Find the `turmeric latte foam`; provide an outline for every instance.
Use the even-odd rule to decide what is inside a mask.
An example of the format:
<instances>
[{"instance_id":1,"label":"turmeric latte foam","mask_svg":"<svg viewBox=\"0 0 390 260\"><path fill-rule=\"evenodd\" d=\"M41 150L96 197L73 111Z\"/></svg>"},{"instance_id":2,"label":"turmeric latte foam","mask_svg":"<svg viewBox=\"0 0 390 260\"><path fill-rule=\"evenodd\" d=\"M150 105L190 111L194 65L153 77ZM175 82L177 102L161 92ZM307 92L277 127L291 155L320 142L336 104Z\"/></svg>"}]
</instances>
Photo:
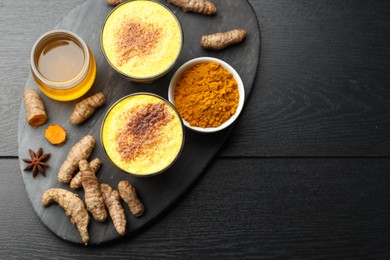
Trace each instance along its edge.
<instances>
[{"instance_id":1,"label":"turmeric latte foam","mask_svg":"<svg viewBox=\"0 0 390 260\"><path fill-rule=\"evenodd\" d=\"M113 10L106 19L101 38L103 51L107 59L112 66L123 75L130 79L142 81L143 80L154 79L164 74L172 68L181 51L182 45L182 31L178 20L168 8L157 2L141 0L137 0L124 3Z\"/></svg>"},{"instance_id":2,"label":"turmeric latte foam","mask_svg":"<svg viewBox=\"0 0 390 260\"><path fill-rule=\"evenodd\" d=\"M184 140L184 136L182 122L180 116L171 104L158 96L146 93L126 96L113 105L107 114L102 126L101 135L102 144L108 156L114 164L124 171L130 173L138 175L148 175L158 173L166 169L173 163L178 156L182 148Z\"/></svg>"}]
</instances>

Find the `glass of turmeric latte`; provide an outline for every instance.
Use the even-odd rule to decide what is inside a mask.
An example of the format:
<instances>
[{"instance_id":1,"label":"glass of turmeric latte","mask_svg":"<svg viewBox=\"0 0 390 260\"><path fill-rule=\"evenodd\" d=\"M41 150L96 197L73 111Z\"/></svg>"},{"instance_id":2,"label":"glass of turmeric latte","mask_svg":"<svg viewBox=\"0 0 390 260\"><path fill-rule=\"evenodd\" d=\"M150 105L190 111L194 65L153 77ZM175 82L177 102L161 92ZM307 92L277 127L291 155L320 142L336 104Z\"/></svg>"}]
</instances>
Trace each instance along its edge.
<instances>
[{"instance_id":1,"label":"glass of turmeric latte","mask_svg":"<svg viewBox=\"0 0 390 260\"><path fill-rule=\"evenodd\" d=\"M161 97L150 93L136 93L124 97L115 103L108 111L102 125L101 132L101 138L103 147L110 160L118 167L125 172L139 176L147 176L156 174L162 172L171 166L178 157L182 149L184 142L184 129L181 118L173 105Z\"/></svg>"},{"instance_id":2,"label":"glass of turmeric latte","mask_svg":"<svg viewBox=\"0 0 390 260\"><path fill-rule=\"evenodd\" d=\"M101 45L105 58L111 66L124 77L132 81L144 83L151 83L168 72L174 65L181 53L183 42L183 32L179 21L173 13L165 6L158 2L147 0L134 0L122 4L113 9L107 17L102 30L101 41Z\"/></svg>"}]
</instances>

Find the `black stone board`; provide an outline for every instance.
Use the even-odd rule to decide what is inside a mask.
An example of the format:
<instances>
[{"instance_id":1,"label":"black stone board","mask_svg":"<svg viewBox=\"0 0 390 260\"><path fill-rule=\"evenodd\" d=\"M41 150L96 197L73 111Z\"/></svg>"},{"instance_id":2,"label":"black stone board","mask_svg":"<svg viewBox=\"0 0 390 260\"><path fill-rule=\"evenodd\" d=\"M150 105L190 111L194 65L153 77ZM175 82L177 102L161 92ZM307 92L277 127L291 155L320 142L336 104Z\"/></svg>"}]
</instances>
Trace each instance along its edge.
<instances>
[{"instance_id":1,"label":"black stone board","mask_svg":"<svg viewBox=\"0 0 390 260\"><path fill-rule=\"evenodd\" d=\"M160 175L144 178L138 178L122 172L111 164L103 151L100 141L100 129L104 115L112 104L125 95L137 92L151 92L167 98L168 86L173 73L180 65L193 58L205 56L215 57L225 61L232 65L240 75L244 83L246 100L250 94L258 66L260 50L260 32L256 15L247 1L226 0L214 1L218 9L218 14L211 16L183 12L180 8L163 1L177 16L182 25L184 34L184 44L181 56L173 70L157 81L151 84L143 84L130 82L123 78L110 68L101 51L100 38L102 25L107 15L113 8L104 2L90 0L72 10L55 28L71 30L82 37L94 54L97 65L97 77L90 91L82 98L69 102L61 102L49 99L40 92L48 115L48 123L35 129L29 126L25 119L25 107L22 101L19 120L18 139L18 150L21 169L27 165L20 159L29 157L28 148L36 151L42 146L45 153L50 152L52 155L49 161L50 167L46 171L46 177L39 175L35 178L28 172L21 171L27 194L35 211L44 224L54 233L63 239L77 243L82 243L76 227L72 225L62 209L55 204L45 209L41 204L41 196L45 190L55 187L71 190L68 185L57 183L57 172L72 146L85 135L90 134L94 136L97 142L90 159L97 157L102 158L103 164L98 173L101 182L108 183L116 188L119 180L129 180L137 189L140 199L145 203L146 211L141 218L134 218L124 203L127 219L126 236L132 235L158 218L182 196L200 176L224 142L233 126L221 132L208 134L199 133L186 129L185 134L185 145L179 158L172 167ZM205 51L199 45L201 35L235 28L245 28L248 34L244 42L221 51ZM76 103L82 99L100 91L105 92L107 103L103 108L98 109L90 119L80 126L73 126L68 118ZM119 238L110 219L103 224L92 220L89 226L90 244L98 244ZM58 147L49 144L44 137L44 132L47 126L54 123L61 125L67 130L68 139L65 145ZM30 74L25 86L39 90ZM83 191L75 191L82 199Z\"/></svg>"}]
</instances>

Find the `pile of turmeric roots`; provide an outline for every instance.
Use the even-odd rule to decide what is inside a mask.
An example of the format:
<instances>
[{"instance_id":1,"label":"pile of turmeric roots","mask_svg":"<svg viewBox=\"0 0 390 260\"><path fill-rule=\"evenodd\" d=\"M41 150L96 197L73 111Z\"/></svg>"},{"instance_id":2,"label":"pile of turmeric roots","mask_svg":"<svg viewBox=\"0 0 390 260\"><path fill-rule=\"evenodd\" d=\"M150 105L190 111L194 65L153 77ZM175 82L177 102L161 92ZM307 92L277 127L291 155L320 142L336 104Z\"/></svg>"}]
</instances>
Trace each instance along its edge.
<instances>
[{"instance_id":1,"label":"pile of turmeric roots","mask_svg":"<svg viewBox=\"0 0 390 260\"><path fill-rule=\"evenodd\" d=\"M142 215L144 211L144 205L139 199L134 186L128 180L123 180L118 183L118 190L114 189L111 185L100 182L96 174L102 163L100 159L96 158L89 162L87 160L91 153L95 145L95 140L93 136L87 135L75 144L70 151L66 159L59 170L57 178L60 183L69 184L71 189L76 189L83 188L84 192L84 201L75 193L63 188L51 188L43 193L41 202L44 207L49 206L53 201L65 210L65 214L70 217L71 223L76 225L84 244L87 245L89 240L88 226L90 222L90 217L88 212L90 212L94 219L99 222L104 222L110 216L117 232L121 235L125 235L126 225L126 218L124 209L121 200L123 200L128 206L132 215L138 217ZM78 168L79 172L75 174Z\"/></svg>"}]
</instances>

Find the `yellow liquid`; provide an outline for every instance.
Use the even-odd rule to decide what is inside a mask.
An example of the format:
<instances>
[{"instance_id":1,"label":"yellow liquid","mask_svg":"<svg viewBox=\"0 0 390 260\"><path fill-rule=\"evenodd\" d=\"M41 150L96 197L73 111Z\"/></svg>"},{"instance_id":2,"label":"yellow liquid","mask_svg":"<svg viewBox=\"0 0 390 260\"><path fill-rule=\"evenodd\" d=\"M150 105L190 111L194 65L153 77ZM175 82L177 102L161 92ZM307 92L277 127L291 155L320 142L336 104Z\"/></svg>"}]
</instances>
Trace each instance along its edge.
<instances>
[{"instance_id":1,"label":"yellow liquid","mask_svg":"<svg viewBox=\"0 0 390 260\"><path fill-rule=\"evenodd\" d=\"M86 76L82 82L76 86L72 88L68 89L57 89L51 88L40 82L38 78L33 75L41 91L47 96L55 100L63 101L67 101L74 100L80 97L86 93L91 87L95 79L96 75L96 64L92 52L90 52L90 67Z\"/></svg>"},{"instance_id":2,"label":"yellow liquid","mask_svg":"<svg viewBox=\"0 0 390 260\"><path fill-rule=\"evenodd\" d=\"M114 105L108 113L103 123L101 135L103 146L108 156L114 164L124 171L128 173L139 175L151 175L163 171L174 162L181 150L184 139L184 133L180 117L169 104L154 96L141 94L126 97ZM159 122L158 118L161 112L155 113L152 111L147 112L145 117L137 118L137 114L141 114L140 111L150 106L165 107L165 112L170 119L163 123L158 128ZM130 147L127 152L122 152L121 147L122 145L119 139L124 130L127 143L122 148ZM132 150L131 146L138 147ZM133 131L128 130L133 126ZM123 157L131 157L129 160Z\"/></svg>"},{"instance_id":3,"label":"yellow liquid","mask_svg":"<svg viewBox=\"0 0 390 260\"><path fill-rule=\"evenodd\" d=\"M41 53L37 63L38 71L47 79L54 82L63 82L68 81L73 79L81 72L84 65L84 61L85 57L83 52L81 48L73 41L64 39L64 40L55 41L46 45Z\"/></svg>"},{"instance_id":4,"label":"yellow liquid","mask_svg":"<svg viewBox=\"0 0 390 260\"><path fill-rule=\"evenodd\" d=\"M144 79L156 77L170 69L180 54L182 46L182 33L180 25L178 21L175 17L168 9L157 3L150 1L130 1L122 5L109 15L103 29L102 36L102 42L103 50L107 58L114 68L123 74L134 79Z\"/></svg>"},{"instance_id":5,"label":"yellow liquid","mask_svg":"<svg viewBox=\"0 0 390 260\"><path fill-rule=\"evenodd\" d=\"M37 48L34 57L34 62L37 69L41 76L51 83L54 86L49 86L39 79L39 78L33 71L33 78L42 92L47 96L55 100L64 101L68 101L76 99L82 96L91 88L96 76L96 63L92 52L88 48L89 56L89 64L87 72L84 78L76 85L66 88L56 87L56 85L68 83L80 76L85 66L85 55L82 48L74 41L70 37L59 35L59 36L45 41Z\"/></svg>"}]
</instances>

